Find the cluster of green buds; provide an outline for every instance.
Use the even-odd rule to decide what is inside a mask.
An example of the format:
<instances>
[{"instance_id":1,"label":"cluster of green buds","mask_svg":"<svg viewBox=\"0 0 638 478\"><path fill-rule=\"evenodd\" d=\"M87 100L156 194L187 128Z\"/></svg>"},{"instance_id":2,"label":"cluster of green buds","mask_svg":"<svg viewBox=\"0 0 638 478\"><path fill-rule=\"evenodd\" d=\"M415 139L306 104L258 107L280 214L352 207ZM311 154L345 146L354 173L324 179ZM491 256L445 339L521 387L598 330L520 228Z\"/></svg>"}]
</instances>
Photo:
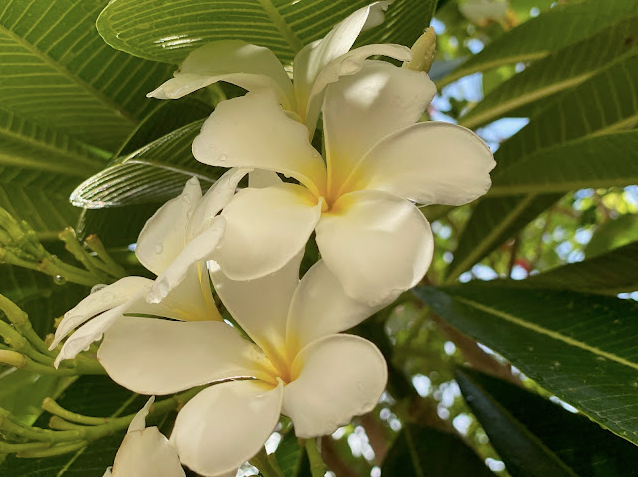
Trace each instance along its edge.
<instances>
[{"instance_id":1,"label":"cluster of green buds","mask_svg":"<svg viewBox=\"0 0 638 478\"><path fill-rule=\"evenodd\" d=\"M66 249L82 264L83 268L74 266L63 261L56 256L48 252L39 241L37 233L24 221L20 221L15 218L4 209L0 207L0 263L6 263L38 271L53 276L57 283L61 284L68 281L87 286L111 282L126 275L126 271L112 259L96 236L91 236L86 239L84 244L80 243L73 229L68 227L59 234L59 238L64 241Z\"/></svg>"},{"instance_id":2,"label":"cluster of green buds","mask_svg":"<svg viewBox=\"0 0 638 478\"><path fill-rule=\"evenodd\" d=\"M8 411L0 408L0 443L0 455L15 453L18 457L35 458L55 456L75 451L86 447L89 443L127 429L136 414L132 414L120 417L97 417L81 415L65 409L49 396L42 402L42 409L52 415L48 422L49 428L41 428L25 424ZM181 409L185 403L198 393L203 387L199 387L154 403L149 412L148 419L160 418L173 411Z\"/></svg>"}]
</instances>

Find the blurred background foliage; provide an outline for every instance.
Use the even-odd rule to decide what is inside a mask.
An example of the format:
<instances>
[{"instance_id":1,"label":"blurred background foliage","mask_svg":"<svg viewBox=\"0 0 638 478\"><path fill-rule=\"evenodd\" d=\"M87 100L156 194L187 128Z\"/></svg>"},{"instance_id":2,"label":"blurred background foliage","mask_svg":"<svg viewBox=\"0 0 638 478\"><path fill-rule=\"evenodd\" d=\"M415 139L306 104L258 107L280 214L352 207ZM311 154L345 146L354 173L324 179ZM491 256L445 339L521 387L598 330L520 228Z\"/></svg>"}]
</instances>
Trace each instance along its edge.
<instances>
[{"instance_id":1,"label":"blurred background foliage","mask_svg":"<svg viewBox=\"0 0 638 478\"><path fill-rule=\"evenodd\" d=\"M423 284L352 331L375 341L388 360L391 381L377 408L321 440L321 451L331 475L344 476L498 476L637 475L638 466L638 356L634 351L638 328L638 162L635 127L638 123L637 0L394 0L385 25L366 34L363 43L386 41L411 45L430 22L437 34L437 55L430 74L440 90L423 120L453 121L476 130L495 152L494 188L486 197L463 207L431 206L421 209L431 222L436 242L433 263ZM6 0L0 11L0 207L28 222L48 250L68 263L75 259L56 238L65 227L74 226L81 240L97 233L114 258L131 274L144 274L131 251L141 227L162 202L178 194L187 178L195 174L208 187L222 172L194 161L189 147L203 120L219 101L243 93L235 88L220 84L178 102L156 102L143 96L166 79L191 49L221 36L258 42L241 24L265 15L251 0L236 1L242 20L223 30L225 19L219 1L114 0L106 7L105 0ZM102 418L132 412L144 402L102 377L57 377L1 366L0 371L0 406L25 424L46 427L51 416L39 407L45 397L56 398L66 409ZM0 256L0 292L27 312L41 338L53 331L53 321L88 293L86 285L16 266ZM117 434L55 457L19 458L5 446L0 474L21 476L100 475L112 461L122 435ZM271 2L300 43L321 38L336 22L369 1L283 0ZM287 474L309 474L308 463L285 416L265 446ZM288 43L268 24L257 36L286 63L298 45ZM25 442L0 427L4 444ZM174 415L157 420L168 434ZM310 243L306 263L317 259L316 245ZM249 475L259 471L247 463L239 472Z\"/></svg>"}]
</instances>

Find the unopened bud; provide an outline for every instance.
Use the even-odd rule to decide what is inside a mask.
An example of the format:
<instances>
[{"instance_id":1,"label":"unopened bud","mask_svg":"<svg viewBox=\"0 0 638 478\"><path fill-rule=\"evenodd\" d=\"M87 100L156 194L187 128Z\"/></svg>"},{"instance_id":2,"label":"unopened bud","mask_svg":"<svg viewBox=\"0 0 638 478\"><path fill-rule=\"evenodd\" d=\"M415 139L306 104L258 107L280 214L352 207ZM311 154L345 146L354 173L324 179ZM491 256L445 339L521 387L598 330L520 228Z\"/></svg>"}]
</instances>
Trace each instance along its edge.
<instances>
[{"instance_id":1,"label":"unopened bud","mask_svg":"<svg viewBox=\"0 0 638 478\"><path fill-rule=\"evenodd\" d=\"M412 54L412 60L408 62L405 62L403 66L416 71L420 71L429 72L435 56L436 50L436 36L433 27L429 27L417 40L411 48Z\"/></svg>"}]
</instances>

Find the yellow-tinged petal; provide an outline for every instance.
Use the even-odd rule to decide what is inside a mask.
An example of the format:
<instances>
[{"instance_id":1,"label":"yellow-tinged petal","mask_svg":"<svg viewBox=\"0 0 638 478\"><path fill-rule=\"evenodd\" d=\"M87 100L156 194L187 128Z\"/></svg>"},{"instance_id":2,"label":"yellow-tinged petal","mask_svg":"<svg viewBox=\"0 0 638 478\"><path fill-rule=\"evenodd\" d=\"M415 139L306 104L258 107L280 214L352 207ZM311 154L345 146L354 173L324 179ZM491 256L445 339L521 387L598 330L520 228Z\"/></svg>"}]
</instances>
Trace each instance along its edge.
<instances>
[{"instance_id":1,"label":"yellow-tinged petal","mask_svg":"<svg viewBox=\"0 0 638 478\"><path fill-rule=\"evenodd\" d=\"M339 198L329 213L324 213L316 229L316 240L323 259L328 269L333 273L343 286L346 294L371 306L390 303L400 294L414 286L423 278L431 262L433 250L433 238L429 224L419 210L408 201L381 191L364 190L347 194Z\"/></svg>"},{"instance_id":2,"label":"yellow-tinged petal","mask_svg":"<svg viewBox=\"0 0 638 478\"><path fill-rule=\"evenodd\" d=\"M378 61L368 61L359 73L344 78L328 87L323 106L323 117L329 180L330 200L334 200L341 194L349 191L342 191L344 183L369 150L385 137L418 121L434 96L436 89L426 73L414 71Z\"/></svg>"},{"instance_id":3,"label":"yellow-tinged petal","mask_svg":"<svg viewBox=\"0 0 638 478\"><path fill-rule=\"evenodd\" d=\"M285 387L282 413L290 417L293 421L296 435L301 438L307 438L331 434L340 426L350 423L353 417L370 411L375 407L387 383L387 366L383 356L374 344L358 336L338 334L322 338L311 343L301 350L293 364L293 381Z\"/></svg>"}]
</instances>

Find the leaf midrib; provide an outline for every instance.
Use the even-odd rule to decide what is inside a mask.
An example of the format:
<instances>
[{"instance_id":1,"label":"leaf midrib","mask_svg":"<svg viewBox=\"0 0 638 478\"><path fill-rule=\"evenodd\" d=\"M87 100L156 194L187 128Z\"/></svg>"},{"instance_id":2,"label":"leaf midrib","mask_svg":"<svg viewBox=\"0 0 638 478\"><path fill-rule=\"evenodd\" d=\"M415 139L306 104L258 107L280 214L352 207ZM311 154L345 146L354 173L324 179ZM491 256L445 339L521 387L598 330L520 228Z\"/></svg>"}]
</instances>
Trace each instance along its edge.
<instances>
[{"instance_id":1,"label":"leaf midrib","mask_svg":"<svg viewBox=\"0 0 638 478\"><path fill-rule=\"evenodd\" d=\"M132 116L113 102L107 97L76 75L71 72L59 63L46 55L33 45L9 29L4 25L0 23L0 30L4 32L16 42L24 47L30 53L37 57L56 71L76 84L118 116L121 117L133 125L137 124L137 119Z\"/></svg>"},{"instance_id":2,"label":"leaf midrib","mask_svg":"<svg viewBox=\"0 0 638 478\"><path fill-rule=\"evenodd\" d=\"M272 22L286 40L296 55L304 46L303 43L287 24L271 0L256 0L262 7Z\"/></svg>"},{"instance_id":3,"label":"leaf midrib","mask_svg":"<svg viewBox=\"0 0 638 478\"><path fill-rule=\"evenodd\" d=\"M626 359L566 336L515 316L463 297L451 294L452 298L464 304L495 316L514 324L542 335L544 335L569 345L586 351L598 356L603 357L619 364L638 370L638 364L631 362Z\"/></svg>"}]
</instances>

